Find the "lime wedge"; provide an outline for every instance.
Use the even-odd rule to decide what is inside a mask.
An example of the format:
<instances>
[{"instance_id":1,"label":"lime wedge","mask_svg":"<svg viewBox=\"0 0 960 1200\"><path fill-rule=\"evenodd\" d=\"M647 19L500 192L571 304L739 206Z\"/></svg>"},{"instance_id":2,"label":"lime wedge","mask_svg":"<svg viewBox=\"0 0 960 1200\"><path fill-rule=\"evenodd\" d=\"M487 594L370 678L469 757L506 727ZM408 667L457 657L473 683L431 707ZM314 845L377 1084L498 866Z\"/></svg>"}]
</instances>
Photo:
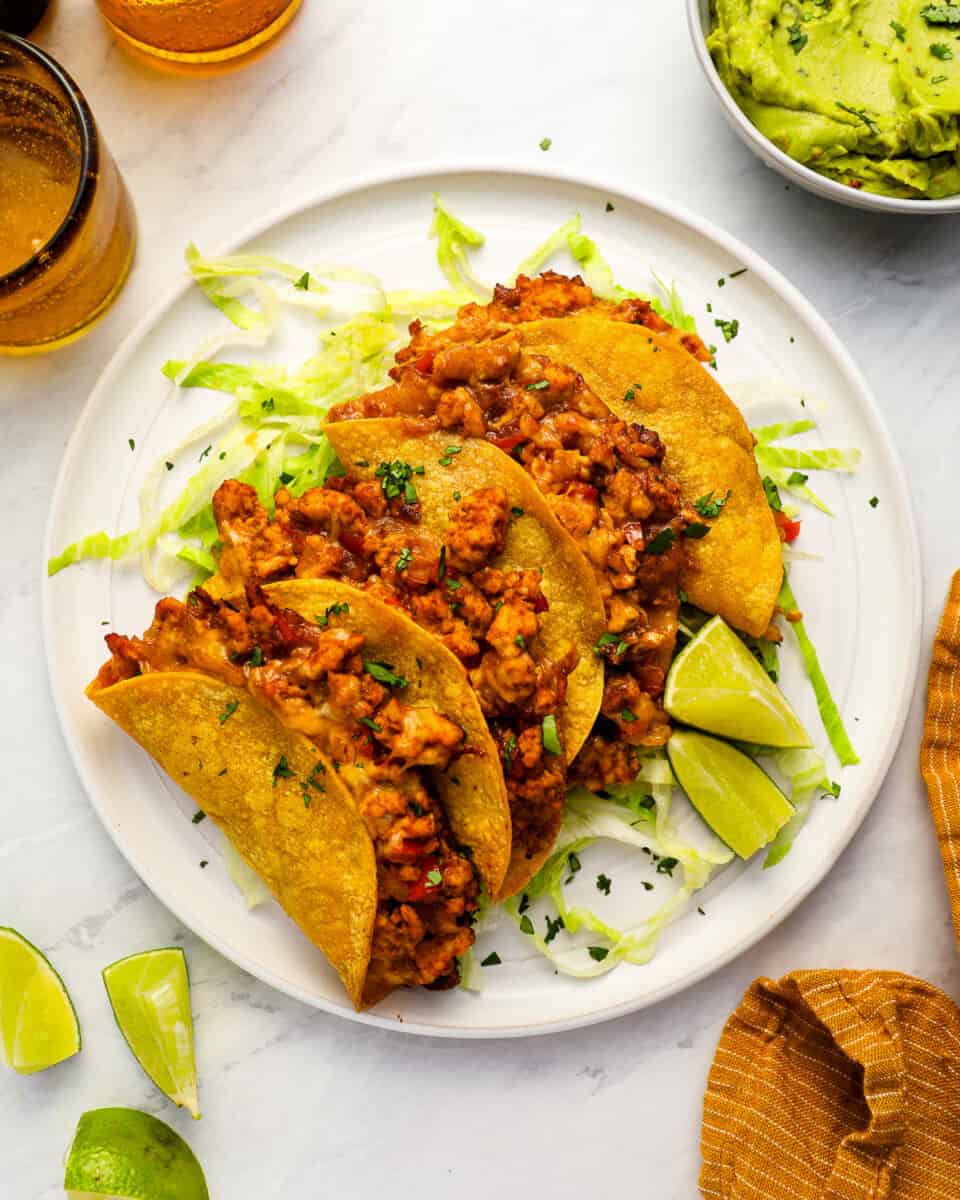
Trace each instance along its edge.
<instances>
[{"instance_id":1,"label":"lime wedge","mask_svg":"<svg viewBox=\"0 0 960 1200\"><path fill-rule=\"evenodd\" d=\"M178 948L164 948L144 952L117 961L102 971L104 982L119 1027L138 1062L157 1087L179 1106L185 1107L195 1119L199 1119L195 1058L188 975L183 951Z\"/></svg>"},{"instance_id":2,"label":"lime wedge","mask_svg":"<svg viewBox=\"0 0 960 1200\"><path fill-rule=\"evenodd\" d=\"M67 1160L64 1188L72 1200L210 1200L203 1172L190 1147L174 1130L153 1116L128 1108L105 1108L86 1112L81 1116Z\"/></svg>"},{"instance_id":3,"label":"lime wedge","mask_svg":"<svg viewBox=\"0 0 960 1200\"><path fill-rule=\"evenodd\" d=\"M681 722L731 739L780 748L800 748L812 745L809 736L784 696L740 639L718 615L709 621L674 660L666 682L664 705L668 713Z\"/></svg>"},{"instance_id":4,"label":"lime wedge","mask_svg":"<svg viewBox=\"0 0 960 1200\"><path fill-rule=\"evenodd\" d=\"M739 857L746 859L771 841L777 833L793 816L793 807L762 769L742 752L715 738L690 730L675 730L667 744L668 757L678 782L705 822Z\"/></svg>"},{"instance_id":5,"label":"lime wedge","mask_svg":"<svg viewBox=\"0 0 960 1200\"><path fill-rule=\"evenodd\" d=\"M68 993L60 977L42 953L12 928L0 927L0 1049L4 1061L17 1072L28 1074L50 1067L76 1054L81 1049L81 1037L77 1017Z\"/></svg>"}]
</instances>

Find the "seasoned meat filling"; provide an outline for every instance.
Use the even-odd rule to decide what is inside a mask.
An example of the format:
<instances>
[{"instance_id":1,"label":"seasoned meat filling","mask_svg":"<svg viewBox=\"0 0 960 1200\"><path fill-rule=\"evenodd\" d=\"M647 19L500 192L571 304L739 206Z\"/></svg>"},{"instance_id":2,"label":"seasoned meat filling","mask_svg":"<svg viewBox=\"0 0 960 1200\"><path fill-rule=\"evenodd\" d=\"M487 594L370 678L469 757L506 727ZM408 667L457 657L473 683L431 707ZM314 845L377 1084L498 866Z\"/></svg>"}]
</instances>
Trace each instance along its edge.
<instances>
[{"instance_id":1,"label":"seasoned meat filling","mask_svg":"<svg viewBox=\"0 0 960 1200\"><path fill-rule=\"evenodd\" d=\"M690 352L702 358L700 339L672 329L644 301L628 300L616 305L596 299L583 282L548 273L535 281L521 277L513 289L498 288L490 306L467 305L451 328L431 334L414 322L410 345L398 353L391 386L335 407L332 419L405 415L414 427L440 428L485 438L524 465L593 566L606 602L607 631L595 651L605 658L607 673L601 717L570 774L593 789L634 778L639 751L665 743L670 727L660 701L677 634L679 578L684 560L684 533L697 516L685 508L678 485L662 471L664 448L655 431L618 419L572 369L523 350L514 326L518 320L596 310L622 320L645 324L659 336L679 338Z\"/></svg>"},{"instance_id":2,"label":"seasoned meat filling","mask_svg":"<svg viewBox=\"0 0 960 1200\"><path fill-rule=\"evenodd\" d=\"M195 668L243 688L276 714L286 726L304 732L342 770L355 765L364 769L346 772L375 847L379 891L368 985L452 987L459 981L457 958L473 944L472 915L477 906L478 886L471 861L454 844L442 809L429 787L429 769L444 770L463 748L463 730L433 709L407 706L365 670L362 654L365 638L333 615L324 629L270 604L253 584L243 598L217 603L199 588L184 603L168 597L157 604L153 623L141 639L112 634L105 638L112 656L99 673L102 687L145 672ZM322 763L306 785L322 789ZM243 518L249 531L256 525L256 514L248 507ZM262 547L272 542L268 524L261 524Z\"/></svg>"},{"instance_id":3,"label":"seasoned meat filling","mask_svg":"<svg viewBox=\"0 0 960 1200\"><path fill-rule=\"evenodd\" d=\"M451 504L443 540L422 528L414 489L394 488L405 464L385 464L381 479L358 480L349 475L295 497L283 489L276 494L273 520L260 505L253 487L232 480L224 483L214 497L214 512L223 546L218 570L229 590L242 591L248 581L265 582L288 578L338 578L374 592L381 599L403 608L419 625L442 641L465 664L500 751L511 807L514 847L529 856L559 829L566 786L566 756L543 750L542 718L556 714L565 700L568 676L577 663L575 646L549 658L539 643L541 614L549 608L537 569L502 571L491 565L502 552L511 514L506 490L496 484L467 494Z\"/></svg>"}]
</instances>

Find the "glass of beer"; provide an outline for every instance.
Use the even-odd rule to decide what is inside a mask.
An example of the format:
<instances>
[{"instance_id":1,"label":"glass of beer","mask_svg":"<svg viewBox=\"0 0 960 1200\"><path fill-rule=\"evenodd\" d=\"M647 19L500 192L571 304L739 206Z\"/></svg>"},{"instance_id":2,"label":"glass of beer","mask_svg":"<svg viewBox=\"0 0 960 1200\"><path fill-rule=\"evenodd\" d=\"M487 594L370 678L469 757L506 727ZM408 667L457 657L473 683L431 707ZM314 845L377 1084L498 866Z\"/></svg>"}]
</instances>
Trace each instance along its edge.
<instances>
[{"instance_id":1,"label":"glass of beer","mask_svg":"<svg viewBox=\"0 0 960 1200\"><path fill-rule=\"evenodd\" d=\"M29 353L53 348L79 337L107 309L124 282L132 260L135 240L135 219L130 199L116 166L100 136L87 103L72 79L55 61L32 44L12 34L0 33L0 353Z\"/></svg>"},{"instance_id":2,"label":"glass of beer","mask_svg":"<svg viewBox=\"0 0 960 1200\"><path fill-rule=\"evenodd\" d=\"M258 49L275 37L292 19L302 0L97 0L101 12L115 34L133 49L174 64L200 65L221 63Z\"/></svg>"}]
</instances>

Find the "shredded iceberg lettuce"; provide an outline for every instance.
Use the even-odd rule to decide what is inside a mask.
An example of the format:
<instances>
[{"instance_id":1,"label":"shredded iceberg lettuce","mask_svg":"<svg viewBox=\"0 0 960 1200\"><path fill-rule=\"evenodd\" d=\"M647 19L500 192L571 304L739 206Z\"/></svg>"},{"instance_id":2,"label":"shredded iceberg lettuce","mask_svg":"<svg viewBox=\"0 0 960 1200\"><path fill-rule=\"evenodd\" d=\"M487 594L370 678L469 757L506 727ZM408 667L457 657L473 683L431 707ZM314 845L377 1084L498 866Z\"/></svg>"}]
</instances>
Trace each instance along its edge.
<instances>
[{"instance_id":1,"label":"shredded iceberg lettuce","mask_svg":"<svg viewBox=\"0 0 960 1200\"><path fill-rule=\"evenodd\" d=\"M486 302L492 294L492 289L480 282L473 272L469 259L468 250L482 247L485 242L485 236L456 217L446 208L435 193L433 198L434 210L430 233L438 241L437 254L438 263L444 275L457 293L466 292L465 300L478 299Z\"/></svg>"},{"instance_id":2,"label":"shredded iceberg lettuce","mask_svg":"<svg viewBox=\"0 0 960 1200\"><path fill-rule=\"evenodd\" d=\"M653 957L661 930L709 880L715 868L730 861L732 854L702 823L675 784L665 753L658 751L646 758L634 783L609 789L605 796L593 795L578 787L568 794L563 825L553 854L522 895L505 901L504 908L538 951L551 961L559 971L582 979L606 973L622 961L640 964ZM585 903L570 903L565 889L580 873L579 855L604 839L638 850L636 868L657 864L669 869L653 872L660 887L679 876L669 898L647 916L639 916L625 928L617 927ZM544 930L537 928L543 918Z\"/></svg>"},{"instance_id":3,"label":"shredded iceberg lettuce","mask_svg":"<svg viewBox=\"0 0 960 1200\"><path fill-rule=\"evenodd\" d=\"M224 837L223 844L223 855L230 878L242 896L248 910L251 910L273 899L273 895L264 881L248 864L229 840Z\"/></svg>"},{"instance_id":4,"label":"shredded iceberg lettuce","mask_svg":"<svg viewBox=\"0 0 960 1200\"><path fill-rule=\"evenodd\" d=\"M834 788L827 775L825 761L814 749L793 749L774 752L772 758L774 765L789 785L789 798L795 810L794 815L780 831L768 848L763 865L764 869L772 868L784 859L791 849L797 835L809 817L814 799L818 793L832 792Z\"/></svg>"},{"instance_id":5,"label":"shredded iceberg lettuce","mask_svg":"<svg viewBox=\"0 0 960 1200\"><path fill-rule=\"evenodd\" d=\"M593 239L579 231L579 216L577 230L569 233L566 240L570 251L580 268L580 272L584 280L594 293L602 298L617 301L637 297L636 293L622 287L615 280L612 268L600 251Z\"/></svg>"}]
</instances>

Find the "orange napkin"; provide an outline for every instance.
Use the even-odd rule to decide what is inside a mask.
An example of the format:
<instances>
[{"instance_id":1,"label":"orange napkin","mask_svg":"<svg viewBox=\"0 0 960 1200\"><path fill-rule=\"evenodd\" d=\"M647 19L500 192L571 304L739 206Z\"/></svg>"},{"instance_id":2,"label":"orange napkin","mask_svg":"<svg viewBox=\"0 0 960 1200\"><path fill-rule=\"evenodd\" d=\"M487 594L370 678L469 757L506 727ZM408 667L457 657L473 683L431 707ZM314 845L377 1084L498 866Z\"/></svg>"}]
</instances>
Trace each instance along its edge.
<instances>
[{"instance_id":1,"label":"orange napkin","mask_svg":"<svg viewBox=\"0 0 960 1200\"><path fill-rule=\"evenodd\" d=\"M956 934L960 940L960 571L953 578L947 602L935 640L928 678L928 703L920 754L920 769L928 790L929 800L941 853ZM960 1198L960 1181L956 1192Z\"/></svg>"},{"instance_id":2,"label":"orange napkin","mask_svg":"<svg viewBox=\"0 0 960 1200\"><path fill-rule=\"evenodd\" d=\"M704 1108L700 1186L703 1198L729 1200L958 1200L960 1196L960 1010L938 988L896 972L796 971L778 981L757 979L725 1026L709 1076Z\"/></svg>"}]
</instances>

